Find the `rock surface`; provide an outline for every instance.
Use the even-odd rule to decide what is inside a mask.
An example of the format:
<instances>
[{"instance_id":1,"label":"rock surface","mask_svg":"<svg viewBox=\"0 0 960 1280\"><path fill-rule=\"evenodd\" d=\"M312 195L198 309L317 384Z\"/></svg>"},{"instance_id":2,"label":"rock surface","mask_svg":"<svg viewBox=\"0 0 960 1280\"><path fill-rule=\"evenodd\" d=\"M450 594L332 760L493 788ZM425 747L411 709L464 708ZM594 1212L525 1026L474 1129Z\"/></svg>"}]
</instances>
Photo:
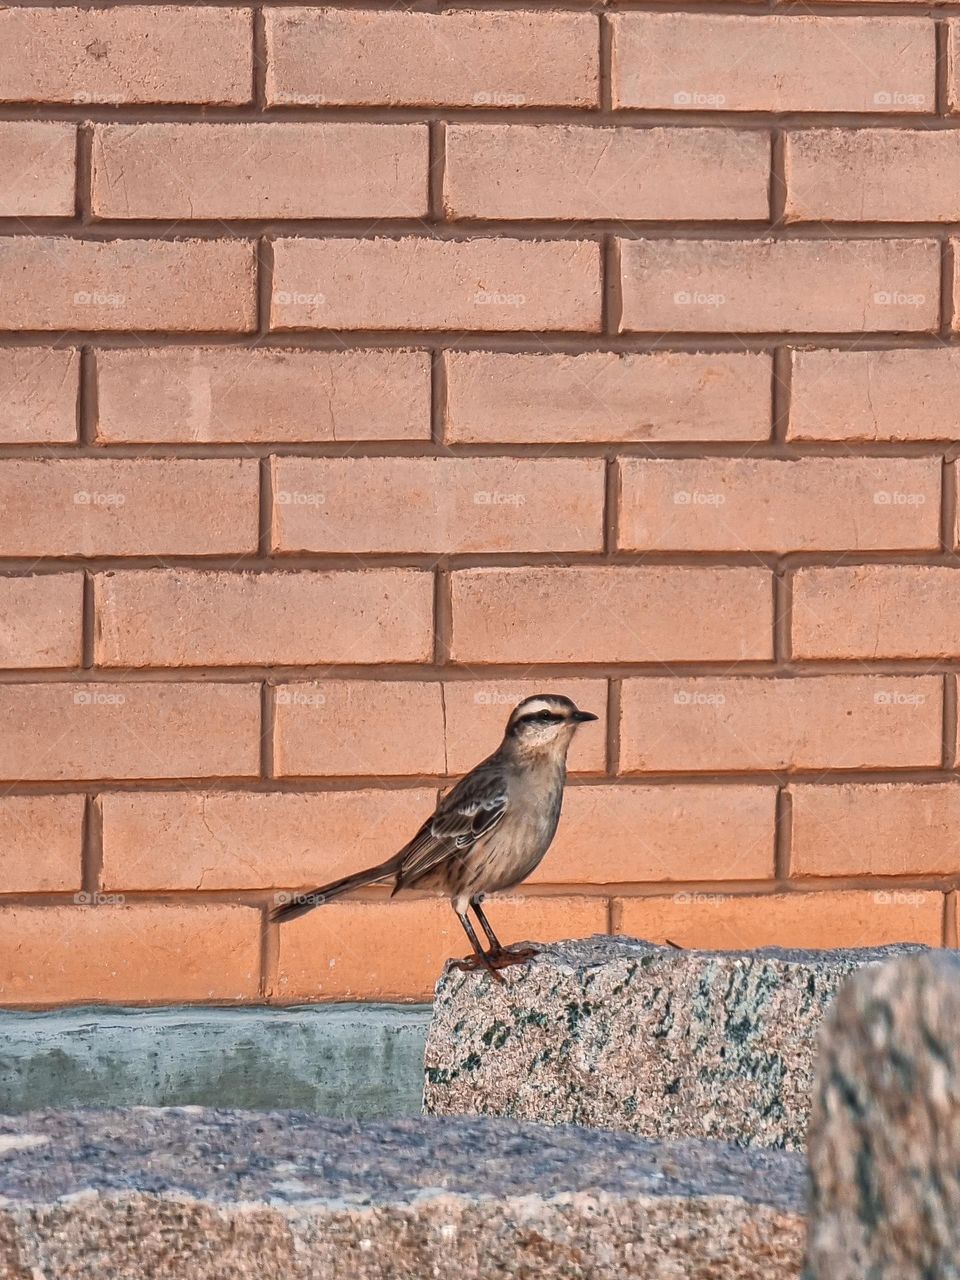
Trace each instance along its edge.
<instances>
[{"instance_id":1,"label":"rock surface","mask_svg":"<svg viewBox=\"0 0 960 1280\"><path fill-rule=\"evenodd\" d=\"M34 1113L0 1120L0 1277L5 1280L269 1280L457 1280L515 1276L525 1280L787 1280L799 1276L804 1232L801 1161L790 1153L750 1152L710 1143L652 1144L626 1135L489 1120L407 1120L364 1123L320 1119L302 1114L135 1108L127 1111Z\"/></svg>"},{"instance_id":2,"label":"rock surface","mask_svg":"<svg viewBox=\"0 0 960 1280\"><path fill-rule=\"evenodd\" d=\"M907 958L857 975L842 990L824 1027L809 1139L812 1195L807 1280L956 1280L960 1275L960 958L953 952Z\"/></svg>"},{"instance_id":3,"label":"rock surface","mask_svg":"<svg viewBox=\"0 0 960 1280\"><path fill-rule=\"evenodd\" d=\"M925 950L914 945L863 950L708 952L680 951L630 939L606 937L545 947L531 963L503 970L503 986L484 974L448 969L439 982L425 1056L424 1110L433 1114L487 1114L541 1122L622 1129L651 1138L710 1138L746 1145L802 1150L807 1126L819 1026L840 984L855 970L893 956Z\"/></svg>"}]
</instances>

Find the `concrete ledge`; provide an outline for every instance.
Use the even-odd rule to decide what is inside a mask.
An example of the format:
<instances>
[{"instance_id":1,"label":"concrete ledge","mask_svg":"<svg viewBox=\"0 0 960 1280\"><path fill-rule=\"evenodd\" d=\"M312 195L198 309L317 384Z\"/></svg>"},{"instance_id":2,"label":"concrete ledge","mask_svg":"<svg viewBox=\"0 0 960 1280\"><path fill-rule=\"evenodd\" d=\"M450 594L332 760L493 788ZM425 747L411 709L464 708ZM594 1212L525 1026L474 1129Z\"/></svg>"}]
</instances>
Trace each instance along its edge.
<instances>
[{"instance_id":1,"label":"concrete ledge","mask_svg":"<svg viewBox=\"0 0 960 1280\"><path fill-rule=\"evenodd\" d=\"M422 1120L360 1124L289 1113L248 1113L134 1108L130 1111L42 1113L0 1120L0 1275L21 1280L304 1280L412 1280L523 1275L548 1280L788 1280L799 1275L803 1247L802 1168L798 1157L785 1153L742 1151L717 1144L685 1143L662 1147L622 1134L475 1120Z\"/></svg>"},{"instance_id":2,"label":"concrete ledge","mask_svg":"<svg viewBox=\"0 0 960 1280\"><path fill-rule=\"evenodd\" d=\"M736 952L679 951L625 938L600 937L546 947L528 966L503 970L504 986L483 974L449 969L439 981L425 1059L425 1109L432 1114L486 1114L547 1123L570 1123L622 1129L654 1139L708 1138L750 1145L802 1150L808 1123L819 1029L828 1006L847 975L892 956L925 951L915 946L829 951L767 950Z\"/></svg>"},{"instance_id":3,"label":"concrete ledge","mask_svg":"<svg viewBox=\"0 0 960 1280\"><path fill-rule=\"evenodd\" d=\"M257 1109L296 1108L342 1118L418 1115L421 1107L423 1049L431 1013L430 1007L368 1004L270 1008L216 1008L110 1009L99 1007L46 1012L0 1011L0 1113L13 1114L49 1107L156 1105L203 1105Z\"/></svg>"}]
</instances>

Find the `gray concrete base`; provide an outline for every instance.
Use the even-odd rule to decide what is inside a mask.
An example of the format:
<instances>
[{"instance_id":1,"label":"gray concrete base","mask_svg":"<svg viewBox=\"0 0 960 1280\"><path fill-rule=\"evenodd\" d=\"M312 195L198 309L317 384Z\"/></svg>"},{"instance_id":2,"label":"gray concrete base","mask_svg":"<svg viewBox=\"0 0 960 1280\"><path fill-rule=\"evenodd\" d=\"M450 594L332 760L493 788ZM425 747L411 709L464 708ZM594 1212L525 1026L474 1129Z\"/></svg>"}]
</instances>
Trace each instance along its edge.
<instances>
[{"instance_id":1,"label":"gray concrete base","mask_svg":"<svg viewBox=\"0 0 960 1280\"><path fill-rule=\"evenodd\" d=\"M419 1115L421 1106L424 1047L431 1007L360 1004L270 1008L75 1009L49 1012L0 1011L0 1113L13 1114L45 1108L194 1105L249 1109L299 1109L339 1119Z\"/></svg>"}]
</instances>

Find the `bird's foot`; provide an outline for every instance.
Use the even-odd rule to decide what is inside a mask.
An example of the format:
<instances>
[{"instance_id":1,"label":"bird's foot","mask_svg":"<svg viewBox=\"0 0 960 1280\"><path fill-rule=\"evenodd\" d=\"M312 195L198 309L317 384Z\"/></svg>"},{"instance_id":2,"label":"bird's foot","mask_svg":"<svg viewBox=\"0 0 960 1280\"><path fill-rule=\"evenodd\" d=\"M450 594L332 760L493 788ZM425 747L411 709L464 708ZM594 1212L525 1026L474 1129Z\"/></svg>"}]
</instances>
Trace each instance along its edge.
<instances>
[{"instance_id":1,"label":"bird's foot","mask_svg":"<svg viewBox=\"0 0 960 1280\"><path fill-rule=\"evenodd\" d=\"M467 972L482 970L487 971L493 979L502 984L505 981L497 971L495 965L487 954L479 955L473 953L463 958L449 961L450 967Z\"/></svg>"},{"instance_id":2,"label":"bird's foot","mask_svg":"<svg viewBox=\"0 0 960 1280\"><path fill-rule=\"evenodd\" d=\"M480 955L474 953L462 959L453 960L449 963L454 967L469 972L484 969L500 982L505 981L497 971L511 966L525 963L539 953L537 948L528 946L500 946Z\"/></svg>"},{"instance_id":3,"label":"bird's foot","mask_svg":"<svg viewBox=\"0 0 960 1280\"><path fill-rule=\"evenodd\" d=\"M517 945L497 948L488 953L488 957L492 965L497 968L503 968L523 963L539 954L538 948L529 946L521 946Z\"/></svg>"}]
</instances>

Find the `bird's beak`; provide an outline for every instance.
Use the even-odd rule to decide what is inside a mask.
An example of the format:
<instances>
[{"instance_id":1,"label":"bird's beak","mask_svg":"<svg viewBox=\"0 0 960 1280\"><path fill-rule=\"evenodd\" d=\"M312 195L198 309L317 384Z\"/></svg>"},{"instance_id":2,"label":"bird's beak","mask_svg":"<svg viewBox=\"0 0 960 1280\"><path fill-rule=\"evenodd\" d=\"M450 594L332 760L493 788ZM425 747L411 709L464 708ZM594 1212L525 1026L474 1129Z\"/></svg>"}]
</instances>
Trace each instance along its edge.
<instances>
[{"instance_id":1,"label":"bird's beak","mask_svg":"<svg viewBox=\"0 0 960 1280\"><path fill-rule=\"evenodd\" d=\"M578 710L573 713L572 719L577 723L583 723L597 720L599 716L586 711Z\"/></svg>"}]
</instances>

